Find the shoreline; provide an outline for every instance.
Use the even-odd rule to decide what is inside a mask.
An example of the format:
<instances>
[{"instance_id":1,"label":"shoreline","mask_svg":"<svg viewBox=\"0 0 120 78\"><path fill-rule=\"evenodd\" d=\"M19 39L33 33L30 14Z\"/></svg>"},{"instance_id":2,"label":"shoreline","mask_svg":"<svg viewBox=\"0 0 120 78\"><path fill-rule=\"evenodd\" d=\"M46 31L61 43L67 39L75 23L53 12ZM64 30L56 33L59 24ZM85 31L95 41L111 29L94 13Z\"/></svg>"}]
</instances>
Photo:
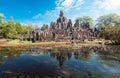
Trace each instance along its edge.
<instances>
[{"instance_id":1,"label":"shoreline","mask_svg":"<svg viewBox=\"0 0 120 78\"><path fill-rule=\"evenodd\" d=\"M44 47L52 47L50 48L55 47L78 47L78 48L82 46L100 46L103 44L98 44L84 43L78 43L64 42L38 42L32 43L26 42L28 43L6 43L0 44L0 48L14 47L16 47L20 48L18 47L22 48L27 47L25 48L30 47L28 48L37 47L35 48Z\"/></svg>"},{"instance_id":2,"label":"shoreline","mask_svg":"<svg viewBox=\"0 0 120 78\"><path fill-rule=\"evenodd\" d=\"M97 47L103 46L107 46L103 43L105 42L101 40L90 41L80 42L73 42L73 43L69 41L59 42L52 41L48 42L37 42L33 43L29 41L25 41L15 40L10 40L2 39L4 40L0 40L0 48L10 48L11 47L16 48L14 47L19 48L41 48L41 47L45 48L50 47L50 48L59 47L63 47L68 48L66 47L77 48L81 48L83 46L99 46Z\"/></svg>"}]
</instances>

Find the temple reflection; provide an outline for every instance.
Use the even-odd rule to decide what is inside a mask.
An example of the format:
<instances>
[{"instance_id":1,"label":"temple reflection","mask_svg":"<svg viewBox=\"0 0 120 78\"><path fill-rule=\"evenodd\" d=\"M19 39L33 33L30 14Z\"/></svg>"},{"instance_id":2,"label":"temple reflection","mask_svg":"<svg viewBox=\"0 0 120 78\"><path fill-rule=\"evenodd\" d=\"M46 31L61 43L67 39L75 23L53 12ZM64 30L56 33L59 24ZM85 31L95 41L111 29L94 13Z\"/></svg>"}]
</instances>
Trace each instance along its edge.
<instances>
[{"instance_id":1,"label":"temple reflection","mask_svg":"<svg viewBox=\"0 0 120 78\"><path fill-rule=\"evenodd\" d=\"M64 48L60 49L62 48L45 49L41 48L36 49L32 48L27 48L23 50L23 49L18 48L14 48L10 49L10 48L5 49L1 49L0 54L0 65L6 64L5 63L5 62L4 58L7 57L8 57L11 64L14 64L14 58L16 57L20 57L23 53L27 53L31 55L33 54L40 55L40 54L44 55L48 55L53 58L57 60L59 64L60 68L61 67L63 66L65 61L68 60L70 60L73 55L73 57L74 59L79 60L85 61L89 60L90 56L91 56L92 52L98 52L98 55L99 53L101 59L104 60L113 60L120 61L119 59L120 59L119 57L116 59L111 56L114 56L114 53L116 53L120 54L119 49L120 48L115 46L114 49L112 45L112 47L108 46L110 47L95 47L97 46L91 47L92 46L88 47L84 46L81 48L76 49ZM104 55L108 55L112 57L104 57Z\"/></svg>"},{"instance_id":2,"label":"temple reflection","mask_svg":"<svg viewBox=\"0 0 120 78\"><path fill-rule=\"evenodd\" d=\"M44 78L45 76L49 78L49 76L51 77L52 76L57 78L58 77L60 72L59 70L65 69L66 64L67 66L66 62L74 60L78 62L89 63L91 61L95 63L103 64L111 67L115 67L115 66L119 65L120 61L120 48L115 46L114 47L112 46L106 47L108 46L102 47L92 46L83 46L80 48L46 48L24 48L26 49L20 48L6 48L0 49L0 66L9 65L10 65L10 68L18 69L15 71L12 70L14 69L8 70L4 70L0 72L8 75L11 74L17 76L14 78L21 78L19 77L30 78L35 76L37 77ZM28 54L24 58L25 61L23 63L23 59L20 63L16 61L16 58L19 58L25 55ZM64 70L63 73L67 74L68 70ZM68 78L74 78L74 76L69 75ZM76 65L76 67L80 68L79 65ZM32 57L32 59L28 58L31 57ZM31 64L26 64L26 63L30 63ZM33 70L28 70L28 69L32 69ZM60 76L61 78L64 76ZM54 61L50 61L53 60L54 58ZM10 61L9 62L9 63L6 62ZM0 71L2 69L1 67ZM20 74L17 73L20 72ZM49 73L50 73L51 73L50 76ZM13 76L9 77L12 78L12 77ZM50 71L47 70L49 69ZM57 71L54 70L56 69ZM50 65L50 69L49 67ZM15 66L17 67L14 67ZM56 67L58 68L55 68ZM37 69L39 70L36 70ZM39 71L40 70L42 71Z\"/></svg>"}]
</instances>

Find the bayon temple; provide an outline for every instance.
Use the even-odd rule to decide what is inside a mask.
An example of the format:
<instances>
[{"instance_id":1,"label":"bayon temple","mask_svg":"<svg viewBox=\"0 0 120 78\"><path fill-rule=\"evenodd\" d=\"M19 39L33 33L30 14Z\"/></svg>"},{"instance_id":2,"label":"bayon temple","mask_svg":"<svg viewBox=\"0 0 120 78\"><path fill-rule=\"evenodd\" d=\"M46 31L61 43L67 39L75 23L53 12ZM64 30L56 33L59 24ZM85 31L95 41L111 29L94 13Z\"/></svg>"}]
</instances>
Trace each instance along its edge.
<instances>
[{"instance_id":1,"label":"bayon temple","mask_svg":"<svg viewBox=\"0 0 120 78\"><path fill-rule=\"evenodd\" d=\"M88 22L81 26L80 23L79 19L78 21L77 19L74 24L72 23L71 19L67 19L64 15L63 11L60 11L60 14L56 22L51 22L49 27L47 24L42 25L44 26L39 29L37 29L33 31L29 31L29 32L24 34L21 38L23 40L27 40L35 42L36 41L69 41L74 40L72 41L76 40L79 41L83 41L87 39L88 40L92 40L98 38L99 38L99 36L100 30L99 30L96 28L90 28L90 26L89 22Z\"/></svg>"}]
</instances>

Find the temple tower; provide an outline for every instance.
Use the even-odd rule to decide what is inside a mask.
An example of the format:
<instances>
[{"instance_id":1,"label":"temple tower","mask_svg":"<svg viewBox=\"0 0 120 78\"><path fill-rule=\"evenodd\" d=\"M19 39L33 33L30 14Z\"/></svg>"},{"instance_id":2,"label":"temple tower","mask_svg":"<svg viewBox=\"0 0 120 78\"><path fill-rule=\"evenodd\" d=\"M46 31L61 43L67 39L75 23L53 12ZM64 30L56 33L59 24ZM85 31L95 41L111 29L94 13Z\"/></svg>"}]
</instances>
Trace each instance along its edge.
<instances>
[{"instance_id":1,"label":"temple tower","mask_svg":"<svg viewBox=\"0 0 120 78\"><path fill-rule=\"evenodd\" d=\"M58 20L57 18L57 23L59 27L57 28L62 29L67 29L67 19L64 15L63 11L61 10L60 9L60 14Z\"/></svg>"}]
</instances>

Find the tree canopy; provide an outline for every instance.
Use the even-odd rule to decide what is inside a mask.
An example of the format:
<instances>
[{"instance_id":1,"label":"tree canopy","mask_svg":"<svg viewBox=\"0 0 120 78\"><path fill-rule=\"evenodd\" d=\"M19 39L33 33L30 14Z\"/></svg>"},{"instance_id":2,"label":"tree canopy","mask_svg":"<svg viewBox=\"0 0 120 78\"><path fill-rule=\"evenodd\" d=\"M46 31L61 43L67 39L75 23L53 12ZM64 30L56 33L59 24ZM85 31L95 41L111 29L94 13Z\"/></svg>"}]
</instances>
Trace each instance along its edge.
<instances>
[{"instance_id":1,"label":"tree canopy","mask_svg":"<svg viewBox=\"0 0 120 78\"><path fill-rule=\"evenodd\" d=\"M32 25L23 25L19 22L14 23L14 18L11 16L9 20L10 21L4 22L0 22L0 34L3 35L4 38L15 39L21 38L19 37L25 33L29 33L28 32L34 29ZM0 15L1 20L3 17L3 15Z\"/></svg>"},{"instance_id":2,"label":"tree canopy","mask_svg":"<svg viewBox=\"0 0 120 78\"><path fill-rule=\"evenodd\" d=\"M107 28L102 32L101 32L100 36L105 39L107 40L111 40L112 44L119 44L120 46L120 26L115 26Z\"/></svg>"},{"instance_id":3,"label":"tree canopy","mask_svg":"<svg viewBox=\"0 0 120 78\"><path fill-rule=\"evenodd\" d=\"M110 14L101 16L97 19L97 24L98 28L105 28L105 30L100 33L100 36L105 39L110 40L111 40L112 44L120 44L120 15L113 13Z\"/></svg>"},{"instance_id":4,"label":"tree canopy","mask_svg":"<svg viewBox=\"0 0 120 78\"><path fill-rule=\"evenodd\" d=\"M113 13L105 15L99 17L97 20L97 26L100 27L104 27L107 28L105 27L115 26L119 26L120 24L120 15Z\"/></svg>"},{"instance_id":5,"label":"tree canopy","mask_svg":"<svg viewBox=\"0 0 120 78\"><path fill-rule=\"evenodd\" d=\"M94 25L94 22L92 18L88 16L84 16L76 18L80 21L80 25L83 26L87 23L89 23L91 29Z\"/></svg>"}]
</instances>

